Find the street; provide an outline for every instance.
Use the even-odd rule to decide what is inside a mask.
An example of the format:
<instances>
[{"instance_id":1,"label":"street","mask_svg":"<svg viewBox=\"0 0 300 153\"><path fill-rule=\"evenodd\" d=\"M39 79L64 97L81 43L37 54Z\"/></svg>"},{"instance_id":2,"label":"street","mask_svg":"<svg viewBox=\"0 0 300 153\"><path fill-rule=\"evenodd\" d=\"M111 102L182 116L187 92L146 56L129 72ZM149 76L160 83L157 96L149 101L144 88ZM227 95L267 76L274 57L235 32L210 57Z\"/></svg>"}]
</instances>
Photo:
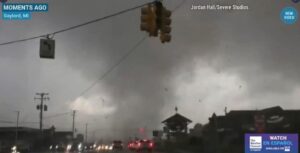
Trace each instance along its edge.
<instances>
[{"instance_id":1,"label":"street","mask_svg":"<svg viewBox=\"0 0 300 153\"><path fill-rule=\"evenodd\" d=\"M139 152L131 151L124 149L126 150L118 150L106 151L98 152L94 151L86 152L30 152L33 153L167 153L169 152L155 151L150 152L146 151L143 151ZM178 153L185 153L183 152L175 152Z\"/></svg>"}]
</instances>

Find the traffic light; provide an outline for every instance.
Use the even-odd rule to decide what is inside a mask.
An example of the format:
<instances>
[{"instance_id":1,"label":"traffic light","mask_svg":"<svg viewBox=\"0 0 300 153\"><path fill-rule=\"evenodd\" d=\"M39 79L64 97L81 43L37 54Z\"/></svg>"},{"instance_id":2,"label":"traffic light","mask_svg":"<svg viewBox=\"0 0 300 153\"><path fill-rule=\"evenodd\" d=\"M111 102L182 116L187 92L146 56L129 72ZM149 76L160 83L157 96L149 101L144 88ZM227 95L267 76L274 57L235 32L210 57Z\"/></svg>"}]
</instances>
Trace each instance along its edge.
<instances>
[{"instance_id":1,"label":"traffic light","mask_svg":"<svg viewBox=\"0 0 300 153\"><path fill-rule=\"evenodd\" d=\"M166 8L162 6L161 9L160 14L161 12L160 17L160 39L162 43L169 42L171 41L171 34L170 36L171 30L171 21L172 23L170 16L171 18L171 11L166 9Z\"/></svg>"},{"instance_id":2,"label":"traffic light","mask_svg":"<svg viewBox=\"0 0 300 153\"><path fill-rule=\"evenodd\" d=\"M149 4L141 9L141 23L140 27L141 31L145 31L149 33L150 36L158 37L158 32L160 32L160 39L162 43L169 42L171 41L171 13L172 15L171 11L166 9L161 2L157 1L154 2L156 3L150 4Z\"/></svg>"},{"instance_id":3,"label":"traffic light","mask_svg":"<svg viewBox=\"0 0 300 153\"><path fill-rule=\"evenodd\" d=\"M40 58L44 58L53 59L55 58L55 40L48 38L46 39L41 39L40 42Z\"/></svg>"},{"instance_id":4,"label":"traffic light","mask_svg":"<svg viewBox=\"0 0 300 153\"><path fill-rule=\"evenodd\" d=\"M156 9L155 5L149 4L147 6L142 8L141 11L141 21L140 30L148 32L150 36L158 36L158 28L156 20L157 20Z\"/></svg>"}]
</instances>

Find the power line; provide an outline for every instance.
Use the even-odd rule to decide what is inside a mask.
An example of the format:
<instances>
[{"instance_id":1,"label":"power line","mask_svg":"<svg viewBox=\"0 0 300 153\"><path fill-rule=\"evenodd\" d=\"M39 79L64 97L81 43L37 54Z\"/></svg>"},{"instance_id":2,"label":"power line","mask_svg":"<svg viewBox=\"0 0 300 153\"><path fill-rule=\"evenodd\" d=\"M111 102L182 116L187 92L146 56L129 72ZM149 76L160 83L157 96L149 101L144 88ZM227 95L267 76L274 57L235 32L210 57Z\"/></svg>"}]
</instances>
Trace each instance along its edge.
<instances>
[{"instance_id":1,"label":"power line","mask_svg":"<svg viewBox=\"0 0 300 153\"><path fill-rule=\"evenodd\" d=\"M67 115L72 113L70 112L66 112L64 113L60 113L49 116L44 117L44 119L54 118Z\"/></svg>"},{"instance_id":2,"label":"power line","mask_svg":"<svg viewBox=\"0 0 300 153\"><path fill-rule=\"evenodd\" d=\"M22 121L24 122L20 122L20 123L25 124L39 124L39 122L27 121L29 122Z\"/></svg>"},{"instance_id":3,"label":"power line","mask_svg":"<svg viewBox=\"0 0 300 153\"><path fill-rule=\"evenodd\" d=\"M77 98L82 96L83 95L88 91L94 87L96 84L97 86L98 81L101 81L102 80L111 72L126 59L127 59L127 57L133 53L137 47L138 47L144 42L147 37L148 36L144 36L143 38L136 43L132 49L131 49L123 56L111 67L102 75L94 82L82 92L80 94ZM178 10L187 0L182 0L182 2L173 9L172 12L174 12Z\"/></svg>"},{"instance_id":4,"label":"power line","mask_svg":"<svg viewBox=\"0 0 300 153\"><path fill-rule=\"evenodd\" d=\"M78 97L82 96L83 95L92 88L96 85L97 85L98 82L102 80L111 72L126 59L134 52L136 48L140 46L145 40L148 36L145 36L137 42L134 46L133 48L132 48L124 55L113 65L102 75L94 82L82 92L80 93Z\"/></svg>"},{"instance_id":5,"label":"power line","mask_svg":"<svg viewBox=\"0 0 300 153\"><path fill-rule=\"evenodd\" d=\"M182 0L182 2L175 7L172 11L173 12L177 11L187 0Z\"/></svg>"},{"instance_id":6,"label":"power line","mask_svg":"<svg viewBox=\"0 0 300 153\"><path fill-rule=\"evenodd\" d=\"M85 94L85 93L96 85L98 81L100 81L104 78L112 71L127 58L130 54L134 52L137 47L148 37L146 36L145 36L139 41L138 41L136 45L130 50L114 65L109 69L92 84L81 93L78 97L79 97ZM175 7L176 8L171 11L173 12L177 11L186 1L187 0L183 0L179 5Z\"/></svg>"},{"instance_id":7,"label":"power line","mask_svg":"<svg viewBox=\"0 0 300 153\"><path fill-rule=\"evenodd\" d=\"M123 14L128 12L142 7L149 4L154 3L152 2L148 3L150 2L140 5L127 9L121 11L107 16L103 17L93 20L89 21L85 23L84 23L74 26L61 30L57 31L51 34L53 34L53 35L64 32L70 30L71 30L87 25L107 19L113 17Z\"/></svg>"},{"instance_id":8,"label":"power line","mask_svg":"<svg viewBox=\"0 0 300 153\"><path fill-rule=\"evenodd\" d=\"M0 43L0 46L2 46L16 43L21 42L27 41L43 37L46 37L52 35L53 37L56 33L57 34L71 30L76 29L80 27L81 27L94 23L99 22L103 20L108 19L112 17L118 16L125 13L129 12L142 7L149 4L151 4L154 2L150 2L143 4L127 9L111 14L106 16L89 21L88 21L84 23L73 26L60 30L51 33L35 36L31 37L17 40L5 42L4 43Z\"/></svg>"}]
</instances>

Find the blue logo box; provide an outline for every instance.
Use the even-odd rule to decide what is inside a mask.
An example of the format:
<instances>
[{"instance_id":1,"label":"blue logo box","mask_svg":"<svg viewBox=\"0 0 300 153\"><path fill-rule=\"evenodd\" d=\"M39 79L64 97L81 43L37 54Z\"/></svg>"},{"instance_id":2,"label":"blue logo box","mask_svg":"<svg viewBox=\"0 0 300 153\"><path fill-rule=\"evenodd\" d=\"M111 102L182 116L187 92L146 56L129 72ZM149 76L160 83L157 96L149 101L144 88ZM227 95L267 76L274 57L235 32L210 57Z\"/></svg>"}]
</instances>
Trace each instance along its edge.
<instances>
[{"instance_id":1,"label":"blue logo box","mask_svg":"<svg viewBox=\"0 0 300 153\"><path fill-rule=\"evenodd\" d=\"M298 134L245 134L245 153L298 153Z\"/></svg>"},{"instance_id":2,"label":"blue logo box","mask_svg":"<svg viewBox=\"0 0 300 153\"><path fill-rule=\"evenodd\" d=\"M284 8L283 8L280 14L280 17L282 21L286 24L290 24L289 25L296 23L298 19L298 12L296 8L292 7L286 7Z\"/></svg>"},{"instance_id":3,"label":"blue logo box","mask_svg":"<svg viewBox=\"0 0 300 153\"><path fill-rule=\"evenodd\" d=\"M3 3L2 6L2 12L47 12L48 10L48 4L44 3Z\"/></svg>"}]
</instances>

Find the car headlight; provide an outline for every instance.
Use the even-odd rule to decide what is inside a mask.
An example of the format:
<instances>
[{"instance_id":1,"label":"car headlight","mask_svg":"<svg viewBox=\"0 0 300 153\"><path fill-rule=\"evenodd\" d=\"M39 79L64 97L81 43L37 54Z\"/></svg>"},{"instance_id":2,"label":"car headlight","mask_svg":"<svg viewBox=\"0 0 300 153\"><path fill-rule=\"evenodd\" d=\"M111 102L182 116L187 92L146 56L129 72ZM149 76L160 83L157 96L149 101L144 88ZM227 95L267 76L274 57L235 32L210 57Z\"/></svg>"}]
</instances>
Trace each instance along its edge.
<instances>
[{"instance_id":1,"label":"car headlight","mask_svg":"<svg viewBox=\"0 0 300 153\"><path fill-rule=\"evenodd\" d=\"M16 145L15 147L14 145L11 149L12 151L16 151L17 149Z\"/></svg>"},{"instance_id":2,"label":"car headlight","mask_svg":"<svg viewBox=\"0 0 300 153\"><path fill-rule=\"evenodd\" d=\"M68 146L67 144L67 149L65 150L70 151L72 147L73 146L69 144Z\"/></svg>"},{"instance_id":3,"label":"car headlight","mask_svg":"<svg viewBox=\"0 0 300 153\"><path fill-rule=\"evenodd\" d=\"M80 152L82 149L82 144L81 143L77 145L79 146L77 147Z\"/></svg>"}]
</instances>

